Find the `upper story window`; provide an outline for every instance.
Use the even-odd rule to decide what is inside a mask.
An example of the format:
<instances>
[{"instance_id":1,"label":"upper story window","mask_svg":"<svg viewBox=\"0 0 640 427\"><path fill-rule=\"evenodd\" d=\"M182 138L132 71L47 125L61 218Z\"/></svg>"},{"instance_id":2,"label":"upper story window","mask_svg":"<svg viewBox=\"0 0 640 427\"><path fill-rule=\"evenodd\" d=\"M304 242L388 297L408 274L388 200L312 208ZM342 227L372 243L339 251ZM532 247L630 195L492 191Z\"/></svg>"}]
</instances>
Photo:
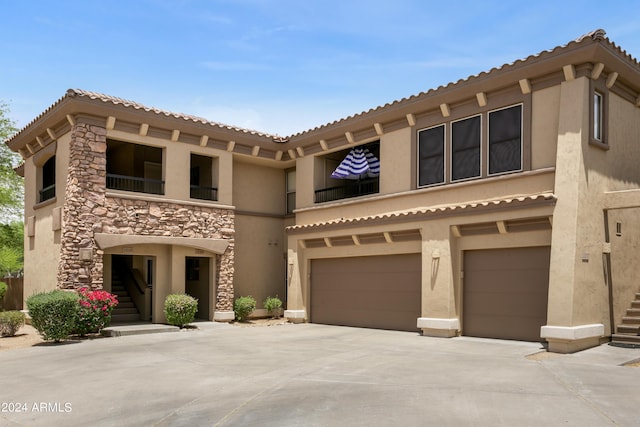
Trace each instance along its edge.
<instances>
[{"instance_id":1,"label":"upper story window","mask_svg":"<svg viewBox=\"0 0 640 427\"><path fill-rule=\"evenodd\" d=\"M608 89L604 78L590 81L590 87L591 99L589 108L590 110L590 143L604 149L608 149Z\"/></svg>"},{"instance_id":2,"label":"upper story window","mask_svg":"<svg viewBox=\"0 0 640 427\"><path fill-rule=\"evenodd\" d=\"M190 159L190 197L195 199L216 201L218 198L218 189L214 182L216 177L214 173L216 159L206 156L194 154L192 152Z\"/></svg>"},{"instance_id":3,"label":"upper story window","mask_svg":"<svg viewBox=\"0 0 640 427\"><path fill-rule=\"evenodd\" d=\"M604 102L604 98L602 94L594 90L593 101L593 139L600 142L603 142L603 130Z\"/></svg>"},{"instance_id":4,"label":"upper story window","mask_svg":"<svg viewBox=\"0 0 640 427\"><path fill-rule=\"evenodd\" d=\"M477 116L452 122L451 127L451 180L456 181L480 176L481 121L481 116Z\"/></svg>"},{"instance_id":5,"label":"upper story window","mask_svg":"<svg viewBox=\"0 0 640 427\"><path fill-rule=\"evenodd\" d=\"M107 178L107 188L118 190L156 194L164 194L163 165L163 152L162 148L111 140L107 140Z\"/></svg>"},{"instance_id":6,"label":"upper story window","mask_svg":"<svg viewBox=\"0 0 640 427\"><path fill-rule=\"evenodd\" d=\"M286 213L291 214L296 207L296 169L291 169L286 171Z\"/></svg>"},{"instance_id":7,"label":"upper story window","mask_svg":"<svg viewBox=\"0 0 640 427\"><path fill-rule=\"evenodd\" d=\"M518 171L522 170L522 105L514 106L490 112L488 116L489 126L488 148L489 154L488 159L490 175L514 171Z\"/></svg>"},{"instance_id":8,"label":"upper story window","mask_svg":"<svg viewBox=\"0 0 640 427\"><path fill-rule=\"evenodd\" d=\"M438 184L445 182L445 124L419 131L418 136L418 186L424 186Z\"/></svg>"},{"instance_id":9,"label":"upper story window","mask_svg":"<svg viewBox=\"0 0 640 427\"><path fill-rule=\"evenodd\" d=\"M417 182L419 187L434 185L523 170L523 104L512 106L457 120L418 131L417 138L418 177ZM487 132L483 132L483 120L487 123ZM447 177L446 165L450 165L450 172ZM450 135L446 135L449 126L451 130Z\"/></svg>"},{"instance_id":10,"label":"upper story window","mask_svg":"<svg viewBox=\"0 0 640 427\"><path fill-rule=\"evenodd\" d=\"M320 203L378 193L379 189L380 161L379 163L380 148L379 141L377 141L326 155L317 159L316 167L322 169L316 174L315 187L315 203Z\"/></svg>"},{"instance_id":11,"label":"upper story window","mask_svg":"<svg viewBox=\"0 0 640 427\"><path fill-rule=\"evenodd\" d=\"M56 156L52 156L44 163L41 169L41 183L39 191L39 202L43 202L50 199L54 198L56 195Z\"/></svg>"}]
</instances>

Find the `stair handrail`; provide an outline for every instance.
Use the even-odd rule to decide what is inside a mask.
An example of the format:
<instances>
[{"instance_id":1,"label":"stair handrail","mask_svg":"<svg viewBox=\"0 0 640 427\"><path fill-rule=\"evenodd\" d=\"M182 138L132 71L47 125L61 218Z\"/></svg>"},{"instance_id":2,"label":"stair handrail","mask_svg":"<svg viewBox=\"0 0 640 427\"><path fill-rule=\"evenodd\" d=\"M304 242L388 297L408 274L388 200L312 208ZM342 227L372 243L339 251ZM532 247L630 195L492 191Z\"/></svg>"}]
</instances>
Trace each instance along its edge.
<instances>
[{"instance_id":1,"label":"stair handrail","mask_svg":"<svg viewBox=\"0 0 640 427\"><path fill-rule=\"evenodd\" d=\"M150 289L145 280L140 270L132 268L128 265L120 262L117 267L122 276L122 282L139 312L142 320L149 320L150 298Z\"/></svg>"}]
</instances>

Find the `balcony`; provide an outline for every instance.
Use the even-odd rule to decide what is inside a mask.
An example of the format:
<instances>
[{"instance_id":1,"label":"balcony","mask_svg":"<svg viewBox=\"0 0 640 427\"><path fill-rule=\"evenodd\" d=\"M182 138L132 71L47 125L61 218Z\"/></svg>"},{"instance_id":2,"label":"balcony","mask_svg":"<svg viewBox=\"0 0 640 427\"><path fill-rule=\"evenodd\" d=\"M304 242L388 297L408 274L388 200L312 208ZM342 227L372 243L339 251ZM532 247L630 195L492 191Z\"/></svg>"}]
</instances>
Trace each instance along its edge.
<instances>
[{"instance_id":1,"label":"balcony","mask_svg":"<svg viewBox=\"0 0 640 427\"><path fill-rule=\"evenodd\" d=\"M374 194L379 192L379 177L359 180L346 180L345 185L332 187L315 191L315 203L320 203L344 199L356 197L365 195Z\"/></svg>"},{"instance_id":2,"label":"balcony","mask_svg":"<svg viewBox=\"0 0 640 427\"><path fill-rule=\"evenodd\" d=\"M164 181L155 179L135 177L123 175L111 174L107 174L107 181L106 185L108 189L136 192L151 194L155 194L164 195Z\"/></svg>"},{"instance_id":3,"label":"balcony","mask_svg":"<svg viewBox=\"0 0 640 427\"><path fill-rule=\"evenodd\" d=\"M217 201L218 199L218 188L200 186L196 185L190 185L190 197L194 199Z\"/></svg>"}]
</instances>

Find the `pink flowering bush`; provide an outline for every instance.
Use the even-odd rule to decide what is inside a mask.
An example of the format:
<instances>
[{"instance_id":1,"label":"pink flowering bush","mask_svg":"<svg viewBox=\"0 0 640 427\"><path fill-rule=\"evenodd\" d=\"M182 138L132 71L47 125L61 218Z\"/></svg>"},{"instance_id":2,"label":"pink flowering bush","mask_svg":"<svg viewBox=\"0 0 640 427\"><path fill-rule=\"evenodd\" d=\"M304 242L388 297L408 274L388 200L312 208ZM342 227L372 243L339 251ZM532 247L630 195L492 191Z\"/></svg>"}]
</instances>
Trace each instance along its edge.
<instances>
[{"instance_id":1,"label":"pink flowering bush","mask_svg":"<svg viewBox=\"0 0 640 427\"><path fill-rule=\"evenodd\" d=\"M111 314L118 301L116 296L105 291L99 290L92 291L87 288L82 288L78 290L79 300L79 306L76 318L76 333L83 335L90 333L97 333L111 322Z\"/></svg>"}]
</instances>

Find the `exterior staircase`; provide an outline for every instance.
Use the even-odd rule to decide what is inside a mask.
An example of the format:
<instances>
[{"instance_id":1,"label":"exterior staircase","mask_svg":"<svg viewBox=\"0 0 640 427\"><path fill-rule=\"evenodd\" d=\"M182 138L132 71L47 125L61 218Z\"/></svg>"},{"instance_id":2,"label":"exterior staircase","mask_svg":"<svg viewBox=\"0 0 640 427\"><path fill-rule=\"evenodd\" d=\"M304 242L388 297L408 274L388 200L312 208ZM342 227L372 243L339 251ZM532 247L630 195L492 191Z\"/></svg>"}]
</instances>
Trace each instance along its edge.
<instances>
[{"instance_id":1,"label":"exterior staircase","mask_svg":"<svg viewBox=\"0 0 640 427\"><path fill-rule=\"evenodd\" d=\"M626 314L622 319L622 323L616 327L616 333L612 335L611 345L616 345L634 347L640 348L640 292L635 294L635 298L631 303L631 307L627 309Z\"/></svg>"},{"instance_id":2,"label":"exterior staircase","mask_svg":"<svg viewBox=\"0 0 640 427\"><path fill-rule=\"evenodd\" d=\"M111 319L111 324L118 323L136 322L141 320L140 317L140 313L136 307L126 288L115 274L112 278L112 286L111 293L117 296L119 304L113 309Z\"/></svg>"}]
</instances>

